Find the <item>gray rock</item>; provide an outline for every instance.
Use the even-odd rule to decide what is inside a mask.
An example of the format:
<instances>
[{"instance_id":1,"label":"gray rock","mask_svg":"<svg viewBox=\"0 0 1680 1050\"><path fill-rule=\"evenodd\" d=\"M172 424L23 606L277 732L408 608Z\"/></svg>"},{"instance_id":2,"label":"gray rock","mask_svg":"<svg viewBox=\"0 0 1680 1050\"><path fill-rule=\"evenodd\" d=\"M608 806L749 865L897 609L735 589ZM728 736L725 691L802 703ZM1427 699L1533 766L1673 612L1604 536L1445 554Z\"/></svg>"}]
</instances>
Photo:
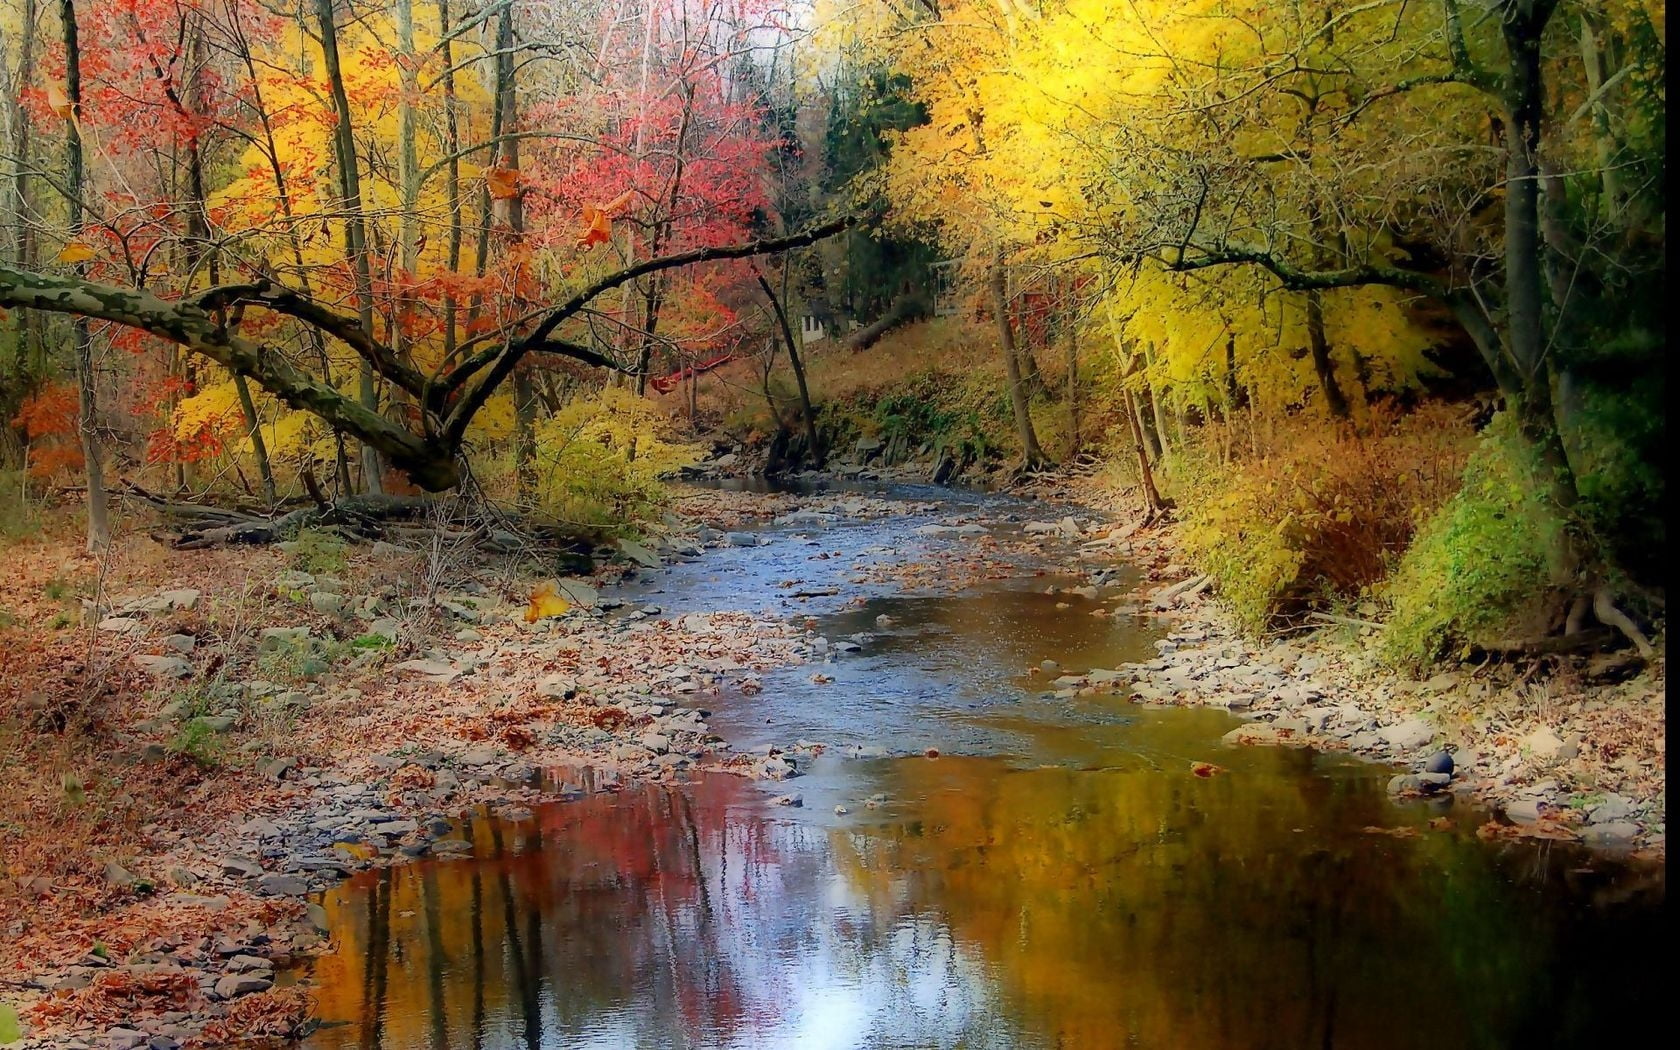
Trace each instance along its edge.
<instances>
[{"instance_id":1,"label":"gray rock","mask_svg":"<svg viewBox=\"0 0 1680 1050\"><path fill-rule=\"evenodd\" d=\"M145 628L144 622L137 618L122 616L111 616L100 620L96 628L102 632L121 634L137 634L143 632Z\"/></svg>"},{"instance_id":2,"label":"gray rock","mask_svg":"<svg viewBox=\"0 0 1680 1050\"><path fill-rule=\"evenodd\" d=\"M265 873L257 879L257 888L259 892L274 896L304 896L310 891L307 881L300 876L281 873Z\"/></svg>"},{"instance_id":3,"label":"gray rock","mask_svg":"<svg viewBox=\"0 0 1680 1050\"><path fill-rule=\"evenodd\" d=\"M1427 793L1439 792L1449 786L1452 778L1450 773L1434 772L1424 772L1416 775L1421 789Z\"/></svg>"},{"instance_id":4,"label":"gray rock","mask_svg":"<svg viewBox=\"0 0 1680 1050\"><path fill-rule=\"evenodd\" d=\"M172 634L164 638L163 644L181 654L191 654L195 649L197 640L194 636L183 634Z\"/></svg>"},{"instance_id":5,"label":"gray rock","mask_svg":"<svg viewBox=\"0 0 1680 1050\"><path fill-rule=\"evenodd\" d=\"M1413 792L1421 792L1421 786L1419 777L1412 774L1400 774L1391 778L1387 785L1387 791L1389 795L1397 796Z\"/></svg>"},{"instance_id":6,"label":"gray rock","mask_svg":"<svg viewBox=\"0 0 1680 1050\"><path fill-rule=\"evenodd\" d=\"M121 889L127 889L132 887L139 881L136 877L115 861L109 861L104 865L103 876L108 885Z\"/></svg>"},{"instance_id":7,"label":"gray rock","mask_svg":"<svg viewBox=\"0 0 1680 1050\"><path fill-rule=\"evenodd\" d=\"M136 655L132 659L137 667L156 678L168 678L181 679L192 676L192 664L181 656Z\"/></svg>"},{"instance_id":8,"label":"gray rock","mask_svg":"<svg viewBox=\"0 0 1680 1050\"><path fill-rule=\"evenodd\" d=\"M345 615L347 609L346 598L341 595L326 591L314 591L309 594L309 603L313 611L318 614L336 617L341 617Z\"/></svg>"},{"instance_id":9,"label":"gray rock","mask_svg":"<svg viewBox=\"0 0 1680 1050\"><path fill-rule=\"evenodd\" d=\"M209 732L221 734L231 731L235 725L237 720L234 716L226 715L206 715L196 717L190 720L188 725L199 727Z\"/></svg>"},{"instance_id":10,"label":"gray rock","mask_svg":"<svg viewBox=\"0 0 1680 1050\"><path fill-rule=\"evenodd\" d=\"M1590 845L1603 847L1610 846L1619 846L1631 844L1640 834L1640 827L1632 821L1619 820L1589 825L1583 832L1583 841Z\"/></svg>"},{"instance_id":11,"label":"gray rock","mask_svg":"<svg viewBox=\"0 0 1680 1050\"><path fill-rule=\"evenodd\" d=\"M304 626L298 627L273 627L265 628L260 632L259 651L269 652L294 648L308 642L311 636L309 627Z\"/></svg>"},{"instance_id":12,"label":"gray rock","mask_svg":"<svg viewBox=\"0 0 1680 1050\"><path fill-rule=\"evenodd\" d=\"M1513 802L1506 805L1504 812L1506 817L1515 823L1533 823L1539 820L1543 803L1538 800L1528 799Z\"/></svg>"},{"instance_id":13,"label":"gray rock","mask_svg":"<svg viewBox=\"0 0 1680 1050\"><path fill-rule=\"evenodd\" d=\"M283 780L286 774L298 766L298 759L293 756L282 756L265 761L258 767L261 774L266 778L278 781Z\"/></svg>"},{"instance_id":14,"label":"gray rock","mask_svg":"<svg viewBox=\"0 0 1680 1050\"><path fill-rule=\"evenodd\" d=\"M478 767L490 765L498 761L500 756L494 749L481 747L469 749L459 756L459 762L464 765Z\"/></svg>"},{"instance_id":15,"label":"gray rock","mask_svg":"<svg viewBox=\"0 0 1680 1050\"><path fill-rule=\"evenodd\" d=\"M1620 795L1610 794L1601 802L1587 809L1589 822L1595 824L1618 822L1631 817L1634 811L1630 803Z\"/></svg>"},{"instance_id":16,"label":"gray rock","mask_svg":"<svg viewBox=\"0 0 1680 1050\"><path fill-rule=\"evenodd\" d=\"M1435 730L1427 721L1414 717L1398 724L1380 729L1379 734L1383 741L1400 751L1410 751L1425 746L1434 738Z\"/></svg>"},{"instance_id":17,"label":"gray rock","mask_svg":"<svg viewBox=\"0 0 1680 1050\"><path fill-rule=\"evenodd\" d=\"M643 735L639 738L639 743L644 747L660 755L670 750L670 742L668 737L663 734L650 732Z\"/></svg>"},{"instance_id":18,"label":"gray rock","mask_svg":"<svg viewBox=\"0 0 1680 1050\"><path fill-rule=\"evenodd\" d=\"M464 673L447 661L438 659L419 659L401 662L392 667L392 671L400 671L423 675L444 682L451 681Z\"/></svg>"},{"instance_id":19,"label":"gray rock","mask_svg":"<svg viewBox=\"0 0 1680 1050\"><path fill-rule=\"evenodd\" d=\"M134 1029L120 1026L109 1029L106 1034L107 1044L110 1050L133 1050L146 1046L149 1039L148 1033Z\"/></svg>"},{"instance_id":20,"label":"gray rock","mask_svg":"<svg viewBox=\"0 0 1680 1050\"><path fill-rule=\"evenodd\" d=\"M648 568L660 568L663 564L655 554L640 544L627 540L622 539L618 541L618 549L625 557L639 565Z\"/></svg>"},{"instance_id":21,"label":"gray rock","mask_svg":"<svg viewBox=\"0 0 1680 1050\"><path fill-rule=\"evenodd\" d=\"M227 856L220 861L220 865L224 873L231 875L252 878L260 876L263 872L261 865L254 859L236 856Z\"/></svg>"},{"instance_id":22,"label":"gray rock","mask_svg":"<svg viewBox=\"0 0 1680 1050\"><path fill-rule=\"evenodd\" d=\"M269 990L273 984L272 977L261 974L247 973L243 974L227 974L218 979L215 984L215 994L222 999L232 999L245 995Z\"/></svg>"},{"instance_id":23,"label":"gray rock","mask_svg":"<svg viewBox=\"0 0 1680 1050\"><path fill-rule=\"evenodd\" d=\"M1448 751L1440 751L1431 756L1424 766L1425 772L1437 774L1446 774L1450 777L1454 770L1454 758Z\"/></svg>"}]
</instances>

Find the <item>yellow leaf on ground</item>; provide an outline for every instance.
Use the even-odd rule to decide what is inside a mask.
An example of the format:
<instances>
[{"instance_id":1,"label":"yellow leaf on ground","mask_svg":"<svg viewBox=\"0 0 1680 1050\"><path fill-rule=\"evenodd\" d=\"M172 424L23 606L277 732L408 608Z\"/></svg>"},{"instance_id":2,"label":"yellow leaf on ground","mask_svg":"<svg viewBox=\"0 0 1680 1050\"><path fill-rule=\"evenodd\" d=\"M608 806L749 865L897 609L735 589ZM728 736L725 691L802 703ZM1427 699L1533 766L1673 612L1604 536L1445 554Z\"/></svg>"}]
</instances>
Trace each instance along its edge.
<instances>
[{"instance_id":1,"label":"yellow leaf on ground","mask_svg":"<svg viewBox=\"0 0 1680 1050\"><path fill-rule=\"evenodd\" d=\"M557 584L553 581L546 580L541 582L533 589L524 618L528 624L543 618L557 617L566 613L571 607L570 603L559 595Z\"/></svg>"}]
</instances>

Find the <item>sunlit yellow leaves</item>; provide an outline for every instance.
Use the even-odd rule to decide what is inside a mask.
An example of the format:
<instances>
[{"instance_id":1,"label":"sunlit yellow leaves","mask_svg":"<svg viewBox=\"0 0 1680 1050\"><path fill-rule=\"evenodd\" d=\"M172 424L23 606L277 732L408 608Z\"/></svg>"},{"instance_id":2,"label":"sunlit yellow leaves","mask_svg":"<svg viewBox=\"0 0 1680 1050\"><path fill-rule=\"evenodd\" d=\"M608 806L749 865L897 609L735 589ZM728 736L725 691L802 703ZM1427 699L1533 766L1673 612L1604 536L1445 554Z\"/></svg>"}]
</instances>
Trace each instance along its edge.
<instances>
[{"instance_id":1,"label":"sunlit yellow leaves","mask_svg":"<svg viewBox=\"0 0 1680 1050\"><path fill-rule=\"evenodd\" d=\"M67 264L78 264L95 259L98 255L93 248L80 241L70 241L56 254L57 261Z\"/></svg>"},{"instance_id":2,"label":"sunlit yellow leaves","mask_svg":"<svg viewBox=\"0 0 1680 1050\"><path fill-rule=\"evenodd\" d=\"M545 580L538 583L531 593L524 615L525 622L533 623L541 619L561 616L570 610L571 604L560 595L557 583L551 580Z\"/></svg>"}]
</instances>

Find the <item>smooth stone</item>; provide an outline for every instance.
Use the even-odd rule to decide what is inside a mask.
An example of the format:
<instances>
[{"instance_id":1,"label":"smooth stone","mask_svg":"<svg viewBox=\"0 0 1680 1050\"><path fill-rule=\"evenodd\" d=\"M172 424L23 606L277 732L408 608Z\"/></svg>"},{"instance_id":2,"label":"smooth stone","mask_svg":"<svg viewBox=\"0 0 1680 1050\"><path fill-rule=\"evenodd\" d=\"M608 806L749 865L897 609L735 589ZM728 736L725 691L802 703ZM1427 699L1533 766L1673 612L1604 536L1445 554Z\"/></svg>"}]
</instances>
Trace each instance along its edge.
<instances>
[{"instance_id":1,"label":"smooth stone","mask_svg":"<svg viewBox=\"0 0 1680 1050\"><path fill-rule=\"evenodd\" d=\"M304 896L310 891L307 881L299 876L280 873L266 873L258 878L257 885L259 892L275 896Z\"/></svg>"},{"instance_id":2,"label":"smooth stone","mask_svg":"<svg viewBox=\"0 0 1680 1050\"><path fill-rule=\"evenodd\" d=\"M248 994L266 991L272 987L273 981L271 977L254 974L226 974L215 982L215 994L222 999L232 999Z\"/></svg>"},{"instance_id":3,"label":"smooth stone","mask_svg":"<svg viewBox=\"0 0 1680 1050\"><path fill-rule=\"evenodd\" d=\"M1430 757L1423 768L1425 772L1430 773L1451 775L1454 770L1454 760L1452 755L1445 751L1440 751Z\"/></svg>"},{"instance_id":4,"label":"smooth stone","mask_svg":"<svg viewBox=\"0 0 1680 1050\"><path fill-rule=\"evenodd\" d=\"M1640 832L1639 826L1631 821L1610 821L1610 822L1590 824L1583 832L1583 840L1590 845L1604 846L1625 845L1637 838Z\"/></svg>"},{"instance_id":5,"label":"smooth stone","mask_svg":"<svg viewBox=\"0 0 1680 1050\"><path fill-rule=\"evenodd\" d=\"M1435 730L1428 722L1420 718L1411 718L1396 725L1383 728L1379 732L1380 737L1391 746L1402 751L1409 751L1426 745L1434 738Z\"/></svg>"},{"instance_id":6,"label":"smooth stone","mask_svg":"<svg viewBox=\"0 0 1680 1050\"><path fill-rule=\"evenodd\" d=\"M131 658L137 667L156 678L186 678L192 675L192 664L181 656L167 656L137 655Z\"/></svg>"}]
</instances>

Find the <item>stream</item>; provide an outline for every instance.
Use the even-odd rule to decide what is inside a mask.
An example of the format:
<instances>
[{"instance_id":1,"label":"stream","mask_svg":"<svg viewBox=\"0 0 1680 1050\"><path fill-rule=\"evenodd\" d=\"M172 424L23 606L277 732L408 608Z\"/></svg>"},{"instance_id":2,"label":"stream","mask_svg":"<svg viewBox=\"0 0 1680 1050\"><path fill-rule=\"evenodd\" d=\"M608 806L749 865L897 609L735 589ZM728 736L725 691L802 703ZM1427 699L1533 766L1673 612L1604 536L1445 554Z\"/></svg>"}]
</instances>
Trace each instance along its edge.
<instances>
[{"instance_id":1,"label":"stream","mask_svg":"<svg viewBox=\"0 0 1680 1050\"><path fill-rule=\"evenodd\" d=\"M588 793L515 824L479 812L460 826L473 856L366 871L323 897L340 951L315 963L312 990L328 1023L305 1044L311 1048L939 1047L1106 1048L1483 1048L1623 1045L1654 1021L1665 967L1646 960L1664 904L1662 877L1550 843L1478 841L1474 831L1489 815L1452 799L1396 805L1384 792L1391 768L1306 749L1220 747L1220 736L1241 721L1221 710L1138 707L1114 696L1053 700L1028 669L1049 658L1068 668L1110 667L1151 656L1162 625L1120 610L1108 618L1045 590L1086 581L1060 575L1063 546L965 589L946 579L853 583L860 571L975 542L970 536L916 530L955 515L984 519L997 535L1063 512L999 497L897 487L884 494L931 504L923 515L767 526L765 545L721 548L618 589L667 616L730 608L809 618L832 644L832 661L767 673L761 694L694 698L737 751L820 740L821 754L795 756L802 775L779 783L708 774L685 784L595 792L589 769L560 772ZM1189 774L1192 761L1218 761L1228 772L1206 780ZM833 595L792 599L786 580Z\"/></svg>"}]
</instances>

